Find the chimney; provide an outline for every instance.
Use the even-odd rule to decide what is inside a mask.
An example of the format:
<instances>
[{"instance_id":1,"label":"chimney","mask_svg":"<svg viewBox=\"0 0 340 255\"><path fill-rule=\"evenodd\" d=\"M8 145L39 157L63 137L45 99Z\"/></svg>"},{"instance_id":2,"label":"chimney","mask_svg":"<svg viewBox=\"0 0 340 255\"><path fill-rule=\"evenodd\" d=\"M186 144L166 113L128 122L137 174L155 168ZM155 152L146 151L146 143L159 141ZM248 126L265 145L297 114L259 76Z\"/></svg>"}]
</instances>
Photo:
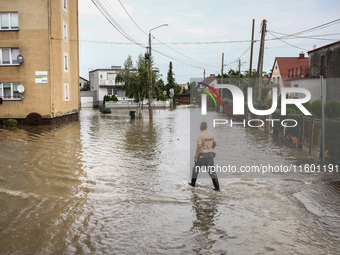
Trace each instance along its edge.
<instances>
[{"instance_id":1,"label":"chimney","mask_svg":"<svg viewBox=\"0 0 340 255\"><path fill-rule=\"evenodd\" d=\"M299 55L299 59L304 59L305 57L303 52L302 51Z\"/></svg>"},{"instance_id":2,"label":"chimney","mask_svg":"<svg viewBox=\"0 0 340 255\"><path fill-rule=\"evenodd\" d=\"M210 74L210 78L215 78L215 74Z\"/></svg>"}]
</instances>

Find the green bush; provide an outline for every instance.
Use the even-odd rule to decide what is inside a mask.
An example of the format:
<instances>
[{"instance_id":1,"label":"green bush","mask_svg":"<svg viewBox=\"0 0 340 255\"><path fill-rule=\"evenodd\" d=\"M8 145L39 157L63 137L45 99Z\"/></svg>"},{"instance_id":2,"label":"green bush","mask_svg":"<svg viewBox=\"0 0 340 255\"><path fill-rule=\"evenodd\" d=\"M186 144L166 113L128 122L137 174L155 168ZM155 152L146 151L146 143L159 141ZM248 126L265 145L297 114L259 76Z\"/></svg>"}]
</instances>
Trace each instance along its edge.
<instances>
[{"instance_id":1,"label":"green bush","mask_svg":"<svg viewBox=\"0 0 340 255\"><path fill-rule=\"evenodd\" d=\"M110 101L117 102L118 100L117 96L116 95L108 96L110 95L105 95L104 98L105 103L106 102Z\"/></svg>"},{"instance_id":2,"label":"green bush","mask_svg":"<svg viewBox=\"0 0 340 255\"><path fill-rule=\"evenodd\" d=\"M18 123L16 119L9 119L6 121L6 125L10 127L18 126L17 125Z\"/></svg>"},{"instance_id":3,"label":"green bush","mask_svg":"<svg viewBox=\"0 0 340 255\"><path fill-rule=\"evenodd\" d=\"M325 116L330 119L335 119L339 117L340 117L340 102L339 102L335 100L330 100L332 101L327 102L325 106Z\"/></svg>"},{"instance_id":4,"label":"green bush","mask_svg":"<svg viewBox=\"0 0 340 255\"><path fill-rule=\"evenodd\" d=\"M313 102L312 105L312 112L316 114L318 117L319 118L323 117L322 116L322 105L321 100L317 100Z\"/></svg>"},{"instance_id":5,"label":"green bush","mask_svg":"<svg viewBox=\"0 0 340 255\"><path fill-rule=\"evenodd\" d=\"M28 124L33 126L35 125L39 125L41 123L42 117L39 113L34 112L32 113L31 113L26 116L26 120Z\"/></svg>"},{"instance_id":6,"label":"green bush","mask_svg":"<svg viewBox=\"0 0 340 255\"><path fill-rule=\"evenodd\" d=\"M340 137L339 133L340 127L340 121L330 120L326 120L325 123L325 143L326 151L328 148L329 155L338 159L340 159L340 145L339 147L340 141Z\"/></svg>"}]
</instances>

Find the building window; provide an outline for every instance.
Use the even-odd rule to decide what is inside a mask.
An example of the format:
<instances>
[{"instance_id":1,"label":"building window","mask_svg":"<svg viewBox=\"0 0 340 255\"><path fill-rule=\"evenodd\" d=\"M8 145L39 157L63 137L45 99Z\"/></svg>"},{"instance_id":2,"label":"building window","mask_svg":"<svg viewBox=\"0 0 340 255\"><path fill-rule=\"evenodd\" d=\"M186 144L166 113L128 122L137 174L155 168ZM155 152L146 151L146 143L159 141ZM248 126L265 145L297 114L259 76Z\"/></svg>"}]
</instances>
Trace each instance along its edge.
<instances>
[{"instance_id":1,"label":"building window","mask_svg":"<svg viewBox=\"0 0 340 255\"><path fill-rule=\"evenodd\" d=\"M67 10L67 0L62 0L63 8L66 12Z\"/></svg>"},{"instance_id":2,"label":"building window","mask_svg":"<svg viewBox=\"0 0 340 255\"><path fill-rule=\"evenodd\" d=\"M64 85L64 91L65 101L69 101L69 85L70 84L66 83Z\"/></svg>"},{"instance_id":3,"label":"building window","mask_svg":"<svg viewBox=\"0 0 340 255\"><path fill-rule=\"evenodd\" d=\"M68 62L68 53L64 52L64 72L68 72L68 65L69 67Z\"/></svg>"},{"instance_id":4,"label":"building window","mask_svg":"<svg viewBox=\"0 0 340 255\"><path fill-rule=\"evenodd\" d=\"M115 74L111 73L107 73L107 80L114 80L115 78Z\"/></svg>"},{"instance_id":5,"label":"building window","mask_svg":"<svg viewBox=\"0 0 340 255\"><path fill-rule=\"evenodd\" d=\"M3 98L3 100L21 100L21 96L19 92L18 91L18 86L21 84L18 82L15 82L11 83L0 83L0 98Z\"/></svg>"},{"instance_id":6,"label":"building window","mask_svg":"<svg viewBox=\"0 0 340 255\"><path fill-rule=\"evenodd\" d=\"M3 30L18 30L18 13L16 12L12 12L10 13L0 13L0 29Z\"/></svg>"},{"instance_id":7,"label":"building window","mask_svg":"<svg viewBox=\"0 0 340 255\"><path fill-rule=\"evenodd\" d=\"M0 65L17 65L19 64L17 60L17 58L19 54L19 49L17 48L0 48Z\"/></svg>"},{"instance_id":8,"label":"building window","mask_svg":"<svg viewBox=\"0 0 340 255\"><path fill-rule=\"evenodd\" d=\"M274 76L273 79L273 84L277 84L274 82L276 81Z\"/></svg>"},{"instance_id":9,"label":"building window","mask_svg":"<svg viewBox=\"0 0 340 255\"><path fill-rule=\"evenodd\" d=\"M64 41L68 41L68 29L67 22L64 21L63 24L63 37Z\"/></svg>"},{"instance_id":10,"label":"building window","mask_svg":"<svg viewBox=\"0 0 340 255\"><path fill-rule=\"evenodd\" d=\"M110 96L114 95L113 94L113 89L109 88L107 90L107 94Z\"/></svg>"}]
</instances>

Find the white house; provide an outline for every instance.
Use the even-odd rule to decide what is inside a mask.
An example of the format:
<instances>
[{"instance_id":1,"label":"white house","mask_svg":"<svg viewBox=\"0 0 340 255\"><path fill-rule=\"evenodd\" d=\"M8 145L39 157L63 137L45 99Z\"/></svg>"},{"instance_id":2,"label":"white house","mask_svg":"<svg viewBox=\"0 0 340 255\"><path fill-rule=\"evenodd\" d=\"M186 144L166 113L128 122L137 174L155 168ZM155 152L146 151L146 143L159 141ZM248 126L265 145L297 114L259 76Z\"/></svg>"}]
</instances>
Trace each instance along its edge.
<instances>
[{"instance_id":1,"label":"white house","mask_svg":"<svg viewBox=\"0 0 340 255\"><path fill-rule=\"evenodd\" d=\"M119 100L125 100L125 95L124 84L120 83L116 83L115 79L116 79L118 73L120 73L121 69L122 71L121 66L113 66L109 69L96 69L89 72L91 91L97 91L97 99L99 104L102 104L104 95L105 96L106 95L112 96L110 95L115 95L117 96Z\"/></svg>"}]
</instances>

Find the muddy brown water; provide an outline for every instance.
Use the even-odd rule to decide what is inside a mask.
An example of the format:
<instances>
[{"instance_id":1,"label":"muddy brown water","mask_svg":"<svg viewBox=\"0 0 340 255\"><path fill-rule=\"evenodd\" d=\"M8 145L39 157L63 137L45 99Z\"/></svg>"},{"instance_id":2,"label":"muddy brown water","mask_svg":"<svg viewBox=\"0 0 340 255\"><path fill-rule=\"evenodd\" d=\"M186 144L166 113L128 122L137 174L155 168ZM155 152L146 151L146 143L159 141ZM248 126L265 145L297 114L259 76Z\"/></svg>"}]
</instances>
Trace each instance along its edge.
<instances>
[{"instance_id":1,"label":"muddy brown water","mask_svg":"<svg viewBox=\"0 0 340 255\"><path fill-rule=\"evenodd\" d=\"M126 110L117 110L108 115L103 115L92 109L81 110L79 121L60 125L32 127L20 127L15 130L4 128L0 129L0 254L339 254L340 244L340 186L338 180L317 178L313 175L303 178L288 176L284 178L249 178L245 176L236 176L232 178L220 178L221 192L213 192L210 178L200 177L196 189L186 185L190 177L190 108L183 106L173 110L156 110L152 124L148 119L130 120ZM267 158L275 163L308 163L311 159L310 155L276 141L260 132L242 128L236 128L225 134L229 140L228 153L228 162L236 165L248 160L259 165ZM224 159L217 154L215 163Z\"/></svg>"}]
</instances>

